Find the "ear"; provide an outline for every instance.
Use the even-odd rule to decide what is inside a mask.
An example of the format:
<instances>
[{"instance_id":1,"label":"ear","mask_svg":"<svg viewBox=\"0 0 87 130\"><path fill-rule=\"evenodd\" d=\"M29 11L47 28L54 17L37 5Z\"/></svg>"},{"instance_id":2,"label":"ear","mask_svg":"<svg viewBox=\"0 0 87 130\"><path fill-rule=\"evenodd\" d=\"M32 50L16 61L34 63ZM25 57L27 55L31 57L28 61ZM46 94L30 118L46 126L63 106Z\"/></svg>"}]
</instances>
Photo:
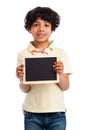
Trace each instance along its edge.
<instances>
[{"instance_id":1,"label":"ear","mask_svg":"<svg viewBox=\"0 0 87 130\"><path fill-rule=\"evenodd\" d=\"M31 30L27 30L29 31L30 34L31 32Z\"/></svg>"}]
</instances>

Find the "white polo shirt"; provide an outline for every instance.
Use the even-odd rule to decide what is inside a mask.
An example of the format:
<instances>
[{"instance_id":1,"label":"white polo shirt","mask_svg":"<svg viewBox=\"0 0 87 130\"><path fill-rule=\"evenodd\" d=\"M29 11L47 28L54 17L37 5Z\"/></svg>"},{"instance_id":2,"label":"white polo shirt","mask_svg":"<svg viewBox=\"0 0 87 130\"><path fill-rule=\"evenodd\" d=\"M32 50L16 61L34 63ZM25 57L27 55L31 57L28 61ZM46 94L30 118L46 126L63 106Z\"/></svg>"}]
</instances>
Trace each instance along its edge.
<instances>
[{"instance_id":1,"label":"white polo shirt","mask_svg":"<svg viewBox=\"0 0 87 130\"><path fill-rule=\"evenodd\" d=\"M50 84L31 84L31 89L27 94L26 92L26 96L22 106L23 110L25 110L31 112L41 113L54 112L60 112L65 111L64 99L63 92L58 86L56 83L50 83L52 84L48 83ZM70 73L68 74L72 73L72 72L67 55L64 50L60 49L61 48L56 47L53 41L51 41L49 47L45 49L44 53L39 53L36 51L32 51L35 50L39 50L35 48L31 43L30 41L29 46L20 52L19 51L17 63L19 67L20 64L24 64L24 58L34 56L32 57L41 56L56 56L60 61L61 59L64 65L64 73Z\"/></svg>"}]
</instances>

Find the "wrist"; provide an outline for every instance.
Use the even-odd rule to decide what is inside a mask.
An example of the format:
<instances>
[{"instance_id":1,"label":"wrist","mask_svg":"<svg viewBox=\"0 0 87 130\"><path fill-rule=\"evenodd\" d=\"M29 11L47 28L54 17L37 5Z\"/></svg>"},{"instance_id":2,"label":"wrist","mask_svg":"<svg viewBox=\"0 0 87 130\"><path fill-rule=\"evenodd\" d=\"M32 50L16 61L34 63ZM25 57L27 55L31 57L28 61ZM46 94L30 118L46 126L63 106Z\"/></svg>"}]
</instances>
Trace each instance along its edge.
<instances>
[{"instance_id":1,"label":"wrist","mask_svg":"<svg viewBox=\"0 0 87 130\"><path fill-rule=\"evenodd\" d=\"M19 85L21 90L26 93L30 91L31 87L31 85L25 84L23 84L23 80L21 80Z\"/></svg>"}]
</instances>

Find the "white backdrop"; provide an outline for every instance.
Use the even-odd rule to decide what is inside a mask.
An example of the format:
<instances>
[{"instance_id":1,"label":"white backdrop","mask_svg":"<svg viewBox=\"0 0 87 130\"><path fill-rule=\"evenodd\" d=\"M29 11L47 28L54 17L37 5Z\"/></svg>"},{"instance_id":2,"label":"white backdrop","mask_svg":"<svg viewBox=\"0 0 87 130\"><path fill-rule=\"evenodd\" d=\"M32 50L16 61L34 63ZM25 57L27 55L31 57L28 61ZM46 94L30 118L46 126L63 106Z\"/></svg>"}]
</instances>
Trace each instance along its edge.
<instances>
[{"instance_id":1,"label":"white backdrop","mask_svg":"<svg viewBox=\"0 0 87 130\"><path fill-rule=\"evenodd\" d=\"M67 53L69 57L73 73L70 77L70 88L69 90L65 92L65 103L67 110L67 130L82 130L87 129L86 119L87 113L87 107L86 102L87 94L86 90L87 84L87 75L86 77L87 69L87 64L86 59L87 51L86 47L87 39L87 9L86 0L12 0L2 0L4 1L0 1L0 129L5 130L5 129L12 130L10 129L17 130L24 130L23 120L23 116L21 108L22 103L24 99L25 94L20 91L18 84L19 84L19 80L17 79L15 74L16 68L17 55L20 50L26 47L27 47L28 43L32 38L30 34L24 29L24 18L27 12L28 11L34 7L39 6L47 6L52 8L56 11L58 12L61 17L61 23L59 27L56 31L52 36L51 39L54 39L57 45L58 46L64 49Z\"/></svg>"}]
</instances>

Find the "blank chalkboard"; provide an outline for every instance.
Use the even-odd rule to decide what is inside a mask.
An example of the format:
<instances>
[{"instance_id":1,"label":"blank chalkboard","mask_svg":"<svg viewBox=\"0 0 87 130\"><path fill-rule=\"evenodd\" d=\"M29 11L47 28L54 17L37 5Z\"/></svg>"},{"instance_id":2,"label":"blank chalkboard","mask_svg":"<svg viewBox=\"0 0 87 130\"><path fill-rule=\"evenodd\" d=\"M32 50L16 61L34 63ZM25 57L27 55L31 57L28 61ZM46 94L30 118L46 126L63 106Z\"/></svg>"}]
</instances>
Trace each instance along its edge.
<instances>
[{"instance_id":1,"label":"blank chalkboard","mask_svg":"<svg viewBox=\"0 0 87 130\"><path fill-rule=\"evenodd\" d=\"M24 83L28 84L28 83L30 84L43 83L58 82L57 77L57 73L53 70L53 66L54 62L58 59L55 57L38 57L34 58L25 58L25 70Z\"/></svg>"}]
</instances>

